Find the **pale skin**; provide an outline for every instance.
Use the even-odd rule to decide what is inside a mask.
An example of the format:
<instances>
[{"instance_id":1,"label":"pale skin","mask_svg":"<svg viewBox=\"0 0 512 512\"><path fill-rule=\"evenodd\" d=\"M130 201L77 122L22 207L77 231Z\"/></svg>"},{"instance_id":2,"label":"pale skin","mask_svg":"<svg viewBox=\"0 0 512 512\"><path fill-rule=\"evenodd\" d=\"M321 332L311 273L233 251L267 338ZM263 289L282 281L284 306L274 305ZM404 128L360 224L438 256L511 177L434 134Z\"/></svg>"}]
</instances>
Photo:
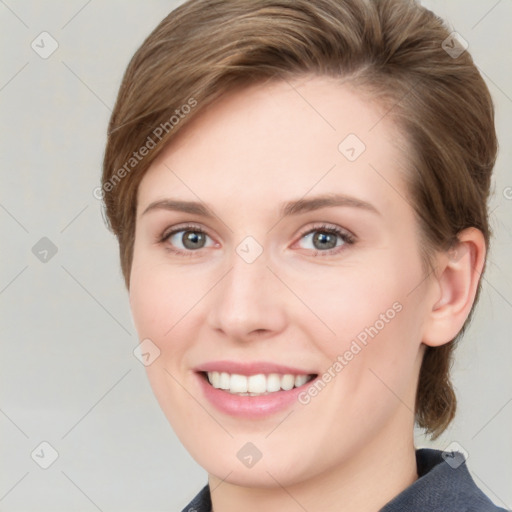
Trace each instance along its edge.
<instances>
[{"instance_id":1,"label":"pale skin","mask_svg":"<svg viewBox=\"0 0 512 512\"><path fill-rule=\"evenodd\" d=\"M147 370L153 390L172 427L187 450L208 473L214 512L329 510L376 511L417 479L413 438L415 393L424 348L448 343L459 332L470 311L486 255L482 232L470 227L459 234L458 254L437 252L435 272L426 277L420 261L418 225L400 174L407 169L407 158L394 145L401 132L378 106L365 100L353 89L330 78L312 77L302 80L261 84L231 92L192 121L153 163L139 186L135 241L129 294L133 317L140 339L150 338L162 354ZM348 349L352 340L398 301L403 309L306 405L297 402L285 410L257 420L240 419L221 412L204 398L192 368L211 360L270 361L322 373ZM279 214L282 203L328 194L342 194L370 204L375 210L347 205L326 207L284 217ZM165 199L200 202L213 212L213 218L157 207L144 212L150 204ZM324 224L349 232L355 241L352 245L333 234L335 248L325 250L307 234ZM207 232L201 249L183 245L183 231L161 242L158 237L183 224L192 224ZM364 142L366 150L352 163L338 150L338 144L351 132ZM263 253L249 265L235 249L249 235L262 247ZM260 462L248 469L235 455L249 441L263 454ZM188 252L189 256L173 253L172 249Z\"/></svg>"}]
</instances>

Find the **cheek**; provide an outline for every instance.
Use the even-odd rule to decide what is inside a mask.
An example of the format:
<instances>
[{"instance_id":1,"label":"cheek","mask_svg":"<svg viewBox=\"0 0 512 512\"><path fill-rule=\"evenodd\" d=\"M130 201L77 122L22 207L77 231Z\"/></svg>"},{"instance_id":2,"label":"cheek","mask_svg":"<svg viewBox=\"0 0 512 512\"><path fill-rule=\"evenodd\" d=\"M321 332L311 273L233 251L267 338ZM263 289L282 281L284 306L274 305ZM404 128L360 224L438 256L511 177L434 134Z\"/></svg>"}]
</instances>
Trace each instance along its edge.
<instances>
[{"instance_id":1,"label":"cheek","mask_svg":"<svg viewBox=\"0 0 512 512\"><path fill-rule=\"evenodd\" d=\"M412 266L408 268L402 265L396 265L391 258L389 261L380 260L360 268L342 269L338 272L330 270L329 275L319 276L311 286L308 295L308 304L325 322L331 329L331 342L337 338L341 340L351 340L357 337L364 343L365 339L369 339L370 333L389 331L390 325L399 323L404 315L400 312L411 300L409 293L419 278L419 271Z\"/></svg>"},{"instance_id":2,"label":"cheek","mask_svg":"<svg viewBox=\"0 0 512 512\"><path fill-rule=\"evenodd\" d=\"M132 314L137 331L140 338L149 338L158 344L158 340L170 326L164 325L162 311L168 308L173 305L165 303L172 300L170 293L167 297L163 288L155 287L153 280L154 276L150 273L140 272L136 272L132 274L130 290L130 305Z\"/></svg>"},{"instance_id":3,"label":"cheek","mask_svg":"<svg viewBox=\"0 0 512 512\"><path fill-rule=\"evenodd\" d=\"M407 262L400 261L392 255L387 260L381 259L366 267L366 271L350 271L330 282L329 287L322 287L323 303L315 291L319 314L335 333L328 339L317 338L318 346L327 357L328 364L326 370L343 377L337 380L340 392L338 396L341 403L353 396L365 395L368 402L378 402L385 394L392 396L388 388L406 393L416 370L415 363L421 340L422 316L421 292L411 293L421 279L421 268L416 260L411 257Z\"/></svg>"},{"instance_id":4,"label":"cheek","mask_svg":"<svg viewBox=\"0 0 512 512\"><path fill-rule=\"evenodd\" d=\"M419 369L421 340L417 309L409 302L403 302L402 307L388 322L370 321L360 333L365 335L342 340L343 349L337 352L343 357L343 367L336 381L331 398L337 405L335 409L339 411L350 410L353 420L364 419L370 431L385 423L396 414L406 417L412 422L415 399L415 385ZM338 417L342 416L343 412L338 412Z\"/></svg>"},{"instance_id":5,"label":"cheek","mask_svg":"<svg viewBox=\"0 0 512 512\"><path fill-rule=\"evenodd\" d=\"M187 424L187 411L194 410L194 402L188 394L184 394L181 382L183 378L181 367L187 347L186 338L180 330L182 326L180 321L191 307L188 303L191 297L184 301L183 288L187 282L186 276L173 273L166 265L152 262L150 258L139 257L134 257L129 295L132 315L140 341L148 339L158 347L160 354L146 369L147 376L155 396L170 422L177 429L179 436L184 435L180 429L180 425Z\"/></svg>"},{"instance_id":6,"label":"cheek","mask_svg":"<svg viewBox=\"0 0 512 512\"><path fill-rule=\"evenodd\" d=\"M182 273L174 272L163 262L156 260L154 256L143 251L135 248L130 280L129 300L132 314L139 337L144 338L151 338L157 345L170 335L170 330L184 313L184 301L188 301L190 295L185 288L187 277Z\"/></svg>"}]
</instances>

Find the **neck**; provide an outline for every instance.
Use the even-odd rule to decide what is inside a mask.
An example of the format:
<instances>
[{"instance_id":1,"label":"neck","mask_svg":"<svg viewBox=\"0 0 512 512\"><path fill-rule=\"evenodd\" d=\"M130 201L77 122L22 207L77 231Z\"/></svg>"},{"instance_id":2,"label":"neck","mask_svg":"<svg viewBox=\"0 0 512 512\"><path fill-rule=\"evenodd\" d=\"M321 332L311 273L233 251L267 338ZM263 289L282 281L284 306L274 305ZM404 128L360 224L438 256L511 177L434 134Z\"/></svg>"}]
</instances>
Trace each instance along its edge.
<instances>
[{"instance_id":1,"label":"neck","mask_svg":"<svg viewBox=\"0 0 512 512\"><path fill-rule=\"evenodd\" d=\"M410 436L392 437L385 431L366 445L350 460L323 473L285 488L277 484L271 488L250 488L234 485L210 475L209 480L213 508L213 512L233 512L241 510L252 512L263 510L267 512L288 511L321 510L327 512L343 510L345 512L375 512L408 487L418 478L412 430Z\"/></svg>"}]
</instances>

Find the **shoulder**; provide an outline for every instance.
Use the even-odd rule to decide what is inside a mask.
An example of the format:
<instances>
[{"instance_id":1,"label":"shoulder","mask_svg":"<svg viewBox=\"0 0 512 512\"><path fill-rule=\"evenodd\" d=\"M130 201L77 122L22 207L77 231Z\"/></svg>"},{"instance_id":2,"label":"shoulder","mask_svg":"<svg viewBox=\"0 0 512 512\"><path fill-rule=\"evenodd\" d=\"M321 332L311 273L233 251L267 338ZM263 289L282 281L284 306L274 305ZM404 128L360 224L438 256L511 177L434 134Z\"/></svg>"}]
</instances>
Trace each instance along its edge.
<instances>
[{"instance_id":1,"label":"shoulder","mask_svg":"<svg viewBox=\"0 0 512 512\"><path fill-rule=\"evenodd\" d=\"M194 498L181 512L211 512L211 500L209 486L207 483L201 490Z\"/></svg>"},{"instance_id":2,"label":"shoulder","mask_svg":"<svg viewBox=\"0 0 512 512\"><path fill-rule=\"evenodd\" d=\"M426 448L416 450L416 454L418 473L418 479L410 486L397 496L384 507L380 512L397 512L409 510L428 510L432 512L507 512L506 510L495 505L482 491L476 484L469 472L463 454L459 452L447 452Z\"/></svg>"},{"instance_id":3,"label":"shoulder","mask_svg":"<svg viewBox=\"0 0 512 512\"><path fill-rule=\"evenodd\" d=\"M463 454L458 452L445 452L427 448L416 450L418 478L415 482L383 507L379 512L404 512L412 510L423 510L431 512L509 512L495 505L476 484L469 472ZM208 483L181 512L211 512L211 498Z\"/></svg>"}]
</instances>

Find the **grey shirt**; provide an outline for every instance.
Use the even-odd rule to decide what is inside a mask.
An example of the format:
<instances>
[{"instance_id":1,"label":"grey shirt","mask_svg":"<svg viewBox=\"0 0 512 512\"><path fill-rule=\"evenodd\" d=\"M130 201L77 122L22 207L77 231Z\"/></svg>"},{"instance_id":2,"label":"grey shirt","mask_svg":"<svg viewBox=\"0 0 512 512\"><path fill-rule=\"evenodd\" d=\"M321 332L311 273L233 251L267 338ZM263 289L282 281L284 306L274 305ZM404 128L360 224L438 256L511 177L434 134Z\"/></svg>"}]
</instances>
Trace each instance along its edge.
<instances>
[{"instance_id":1,"label":"grey shirt","mask_svg":"<svg viewBox=\"0 0 512 512\"><path fill-rule=\"evenodd\" d=\"M416 481L381 508L379 512L507 512L502 508L498 507L479 489L468 471L463 455L458 452L445 452L428 448L416 449L416 458L418 478ZM209 486L207 484L181 512L211 512L212 508Z\"/></svg>"}]
</instances>

